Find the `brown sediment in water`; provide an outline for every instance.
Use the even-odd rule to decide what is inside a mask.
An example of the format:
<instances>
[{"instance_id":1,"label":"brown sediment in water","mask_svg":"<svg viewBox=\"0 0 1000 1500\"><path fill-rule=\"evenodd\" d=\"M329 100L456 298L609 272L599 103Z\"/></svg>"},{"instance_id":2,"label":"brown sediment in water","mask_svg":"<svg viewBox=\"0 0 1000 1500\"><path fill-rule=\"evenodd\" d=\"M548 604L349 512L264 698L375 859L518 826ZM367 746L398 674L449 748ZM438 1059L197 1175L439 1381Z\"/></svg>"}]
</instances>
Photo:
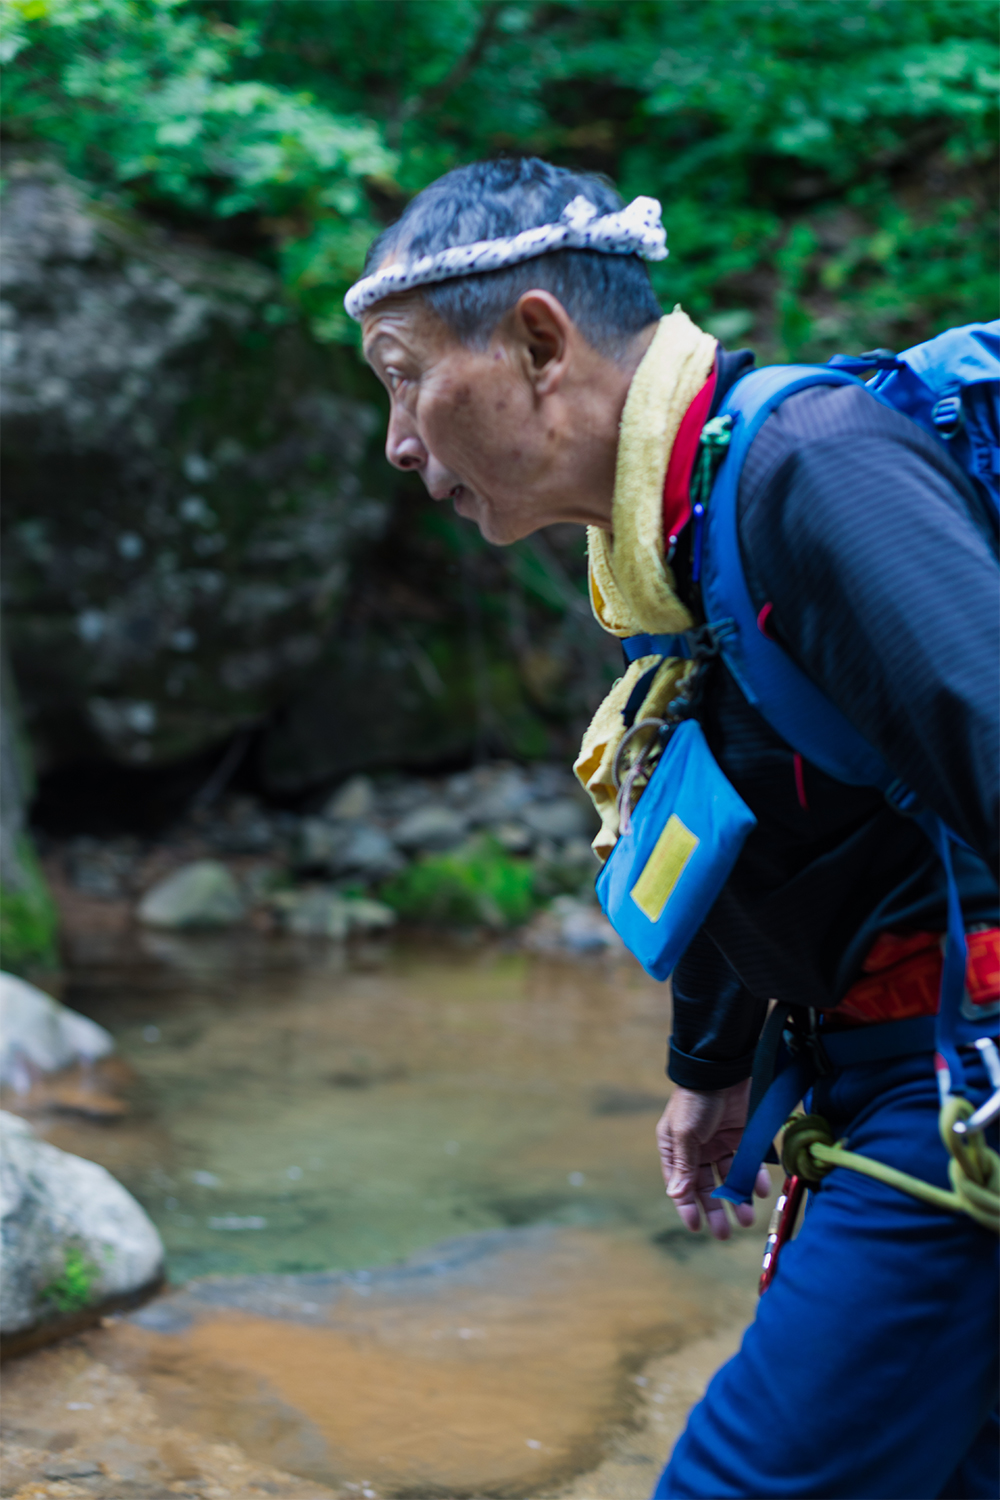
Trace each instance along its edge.
<instances>
[{"instance_id":1,"label":"brown sediment in water","mask_svg":"<svg viewBox=\"0 0 1000 1500\"><path fill-rule=\"evenodd\" d=\"M170 1432L174 1448L200 1452L199 1443L228 1444L248 1463L293 1474L335 1490L364 1485L380 1496L535 1496L601 1464L618 1479L613 1487L582 1489L580 1494L639 1495L651 1486L634 1454L666 1456L669 1436L656 1403L640 1421L639 1403L664 1399L634 1378L652 1355L669 1356L683 1376L685 1348L707 1346L720 1328L725 1354L751 1310L750 1280L759 1251L754 1236L706 1251L703 1261L683 1265L640 1235L555 1228L512 1233L482 1254L428 1275L394 1275L337 1289L325 1304L305 1299L325 1295L300 1278L273 1278L261 1287L261 1302L279 1286L297 1320L212 1305L213 1286L204 1287L205 1300L182 1293L167 1300L190 1321L175 1334L139 1326L144 1319L119 1321L79 1341L86 1360L142 1397L155 1431ZM115 1466L116 1446L91 1442L87 1457ZM33 1385L25 1363L11 1366L15 1407L21 1374ZM245 1279L240 1298L253 1305L253 1278Z\"/></svg>"}]
</instances>

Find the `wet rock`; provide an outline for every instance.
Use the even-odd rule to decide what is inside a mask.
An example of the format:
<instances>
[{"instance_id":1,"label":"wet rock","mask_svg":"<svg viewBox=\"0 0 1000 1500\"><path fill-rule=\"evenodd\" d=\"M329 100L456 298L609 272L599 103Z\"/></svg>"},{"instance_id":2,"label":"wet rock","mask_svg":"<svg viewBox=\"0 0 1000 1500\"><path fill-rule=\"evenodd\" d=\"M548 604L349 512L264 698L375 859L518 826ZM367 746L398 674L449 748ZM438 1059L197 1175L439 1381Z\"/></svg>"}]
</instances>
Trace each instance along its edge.
<instances>
[{"instance_id":1,"label":"wet rock","mask_svg":"<svg viewBox=\"0 0 1000 1500\"><path fill-rule=\"evenodd\" d=\"M612 954L625 954L624 945L601 911L591 903L576 897L564 895L555 898L548 909L531 923L524 936L525 945L533 951L545 953L562 952L581 956L606 952Z\"/></svg>"},{"instance_id":2,"label":"wet rock","mask_svg":"<svg viewBox=\"0 0 1000 1500\"><path fill-rule=\"evenodd\" d=\"M125 894L135 863L135 856L127 851L107 845L102 845L92 838L77 839L70 853L68 865L71 882L79 891L104 899L119 899Z\"/></svg>"},{"instance_id":3,"label":"wet rock","mask_svg":"<svg viewBox=\"0 0 1000 1500\"><path fill-rule=\"evenodd\" d=\"M4 973L0 975L0 1081L25 1092L37 1076L55 1072L79 1061L92 1062L114 1051L114 1040L106 1030L87 1018L63 1006L36 987L15 976Z\"/></svg>"},{"instance_id":4,"label":"wet rock","mask_svg":"<svg viewBox=\"0 0 1000 1500\"><path fill-rule=\"evenodd\" d=\"M489 831L506 852L514 854L526 854L530 851L534 841L531 830L522 822L507 821L491 827Z\"/></svg>"},{"instance_id":5,"label":"wet rock","mask_svg":"<svg viewBox=\"0 0 1000 1500\"><path fill-rule=\"evenodd\" d=\"M246 797L233 797L225 808L223 817L206 829L206 835L213 846L223 852L234 854L265 853L275 844L276 830L271 821L254 798Z\"/></svg>"},{"instance_id":6,"label":"wet rock","mask_svg":"<svg viewBox=\"0 0 1000 1500\"><path fill-rule=\"evenodd\" d=\"M226 867L217 860L201 860L185 865L154 885L144 896L138 908L139 920L148 926L171 929L227 927L241 920L244 914L244 904L235 880Z\"/></svg>"},{"instance_id":7,"label":"wet rock","mask_svg":"<svg viewBox=\"0 0 1000 1500\"><path fill-rule=\"evenodd\" d=\"M297 846L297 863L303 870L324 870L332 874L356 874L369 881L383 879L396 872L404 863L392 839L383 830L369 825L352 823L331 823L324 819L308 818L302 821Z\"/></svg>"},{"instance_id":8,"label":"wet rock","mask_svg":"<svg viewBox=\"0 0 1000 1500\"><path fill-rule=\"evenodd\" d=\"M383 879L396 872L404 863L392 839L382 830L374 827L362 826L351 831L335 854L332 864L335 873L356 873L370 880Z\"/></svg>"},{"instance_id":9,"label":"wet rock","mask_svg":"<svg viewBox=\"0 0 1000 1500\"><path fill-rule=\"evenodd\" d=\"M315 886L275 894L272 905L287 930L301 936L324 937L341 942L353 934L363 934L384 931L394 925L397 916L392 909L377 901L360 898L347 898L327 887Z\"/></svg>"},{"instance_id":10,"label":"wet rock","mask_svg":"<svg viewBox=\"0 0 1000 1500\"><path fill-rule=\"evenodd\" d=\"M97 1464L85 1459L57 1460L47 1465L43 1470L44 1478L51 1480L71 1480L75 1478L87 1478L101 1474L101 1467Z\"/></svg>"},{"instance_id":11,"label":"wet rock","mask_svg":"<svg viewBox=\"0 0 1000 1500\"><path fill-rule=\"evenodd\" d=\"M163 1247L158 1233L140 1205L105 1169L40 1141L24 1120L0 1111L0 1249L4 1271L0 1287L0 1333L6 1339L49 1331L56 1337L72 1318L96 1317L102 1309L136 1300L159 1285L163 1271Z\"/></svg>"},{"instance_id":12,"label":"wet rock","mask_svg":"<svg viewBox=\"0 0 1000 1500\"><path fill-rule=\"evenodd\" d=\"M466 803L469 819L473 826L505 821L520 813L533 795L529 779L520 769L508 767L485 767L467 775Z\"/></svg>"},{"instance_id":13,"label":"wet rock","mask_svg":"<svg viewBox=\"0 0 1000 1500\"><path fill-rule=\"evenodd\" d=\"M296 865L303 870L328 869L338 841L338 829L324 819L316 817L308 817L303 819L297 831L294 852Z\"/></svg>"},{"instance_id":14,"label":"wet rock","mask_svg":"<svg viewBox=\"0 0 1000 1500\"><path fill-rule=\"evenodd\" d=\"M558 841L562 841L584 836L593 820L589 817L587 807L575 797L561 796L544 801L535 801L526 805L521 815L524 821L537 836Z\"/></svg>"},{"instance_id":15,"label":"wet rock","mask_svg":"<svg viewBox=\"0 0 1000 1500\"><path fill-rule=\"evenodd\" d=\"M560 851L560 859L564 864L576 867L592 876L596 877L599 868L590 840L585 837L575 837L567 840Z\"/></svg>"},{"instance_id":16,"label":"wet rock","mask_svg":"<svg viewBox=\"0 0 1000 1500\"><path fill-rule=\"evenodd\" d=\"M344 820L362 820L371 816L375 809L375 792L370 778L359 774L348 779L329 800L322 815L327 819L335 821Z\"/></svg>"},{"instance_id":17,"label":"wet rock","mask_svg":"<svg viewBox=\"0 0 1000 1500\"><path fill-rule=\"evenodd\" d=\"M425 807L419 808L400 822L394 830L396 842L404 849L422 852L439 852L455 847L464 839L468 825L467 820L461 813L441 803L432 803Z\"/></svg>"}]
</instances>

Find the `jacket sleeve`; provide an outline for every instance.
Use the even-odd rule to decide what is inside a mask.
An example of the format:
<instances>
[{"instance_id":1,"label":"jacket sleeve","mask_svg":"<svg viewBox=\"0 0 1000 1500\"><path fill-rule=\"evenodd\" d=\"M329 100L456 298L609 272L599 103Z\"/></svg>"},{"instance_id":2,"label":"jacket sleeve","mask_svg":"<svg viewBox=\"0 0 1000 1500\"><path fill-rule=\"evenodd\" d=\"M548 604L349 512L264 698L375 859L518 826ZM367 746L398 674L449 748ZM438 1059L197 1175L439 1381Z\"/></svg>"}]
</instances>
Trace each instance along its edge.
<instances>
[{"instance_id":1,"label":"jacket sleeve","mask_svg":"<svg viewBox=\"0 0 1000 1500\"><path fill-rule=\"evenodd\" d=\"M972 517L961 479L909 420L881 407L857 387L832 392L809 391L789 399L761 431L765 452L751 452L741 485L740 536L748 582L757 607L772 603L771 627L781 643L913 791L996 870L1000 831L1000 754L998 746L1000 663L1000 591L993 539ZM758 477L752 485L751 458Z\"/></svg>"},{"instance_id":2,"label":"jacket sleeve","mask_svg":"<svg viewBox=\"0 0 1000 1500\"><path fill-rule=\"evenodd\" d=\"M672 1081L684 1088L702 1091L720 1089L739 1083L750 1075L755 1049L768 1004L750 994L731 965L703 929L696 935L672 974L673 1018L667 1072Z\"/></svg>"}]
</instances>

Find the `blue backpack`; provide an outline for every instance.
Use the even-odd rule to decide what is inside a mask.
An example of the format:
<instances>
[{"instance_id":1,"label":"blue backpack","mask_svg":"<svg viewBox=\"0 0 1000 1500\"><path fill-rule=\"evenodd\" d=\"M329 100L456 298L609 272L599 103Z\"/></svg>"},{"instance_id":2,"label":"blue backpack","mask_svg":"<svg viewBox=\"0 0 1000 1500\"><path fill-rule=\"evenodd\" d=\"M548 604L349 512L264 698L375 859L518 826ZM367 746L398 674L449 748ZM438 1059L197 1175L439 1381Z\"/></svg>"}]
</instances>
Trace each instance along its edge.
<instances>
[{"instance_id":1,"label":"blue backpack","mask_svg":"<svg viewBox=\"0 0 1000 1500\"><path fill-rule=\"evenodd\" d=\"M752 371L735 384L702 434L703 458L715 451L721 459L706 505L703 494L693 507L692 571L701 588L707 626L725 662L747 699L796 752L832 777L848 784L878 787L898 810L916 817L942 858L948 886L948 928L936 1045L949 1074L946 1091L964 1092L963 1071L958 1052L966 962L964 926L950 848L959 839L900 782L879 754L775 641L762 633L744 575L737 532L737 496L743 465L751 444L768 416L790 395L813 386L861 384L860 374L877 400L909 417L939 441L997 515L1000 510L1000 322L956 328L897 356L883 351L854 358L839 356L825 366L774 366ZM691 916L713 896L711 878L704 882L700 900L695 891L701 857L707 862L716 830L695 828L693 853L682 851L684 863L656 826L667 809L692 822L705 815L703 784L674 809L669 743L634 816L635 828L619 841L598 883L598 893L611 920L649 971L664 978L663 944L654 927L667 928L669 904L682 908L688 882L694 898ZM754 820L714 797L717 818L728 820L730 850L715 862L715 894L724 881ZM654 653L690 656L690 644L686 637L637 636L624 643L628 659ZM635 894L658 867L665 896L651 908ZM686 721L678 734L692 742L701 734L696 724ZM688 929L673 940L672 959L694 934ZM699 744L697 760L702 769L708 750Z\"/></svg>"}]
</instances>

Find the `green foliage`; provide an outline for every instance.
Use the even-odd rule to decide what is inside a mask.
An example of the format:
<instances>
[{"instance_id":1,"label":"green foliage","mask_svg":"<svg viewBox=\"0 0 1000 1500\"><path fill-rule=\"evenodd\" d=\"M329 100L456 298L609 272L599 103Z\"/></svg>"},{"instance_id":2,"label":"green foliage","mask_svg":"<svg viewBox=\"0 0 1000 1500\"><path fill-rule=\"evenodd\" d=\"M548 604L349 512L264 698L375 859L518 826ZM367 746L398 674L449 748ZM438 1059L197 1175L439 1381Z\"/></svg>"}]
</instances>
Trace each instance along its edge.
<instances>
[{"instance_id":1,"label":"green foliage","mask_svg":"<svg viewBox=\"0 0 1000 1500\"><path fill-rule=\"evenodd\" d=\"M22 890L0 890L0 962L9 971L20 973L34 967L55 967L57 960L57 912L30 840L22 835L17 844L18 865L25 883Z\"/></svg>"},{"instance_id":2,"label":"green foliage","mask_svg":"<svg viewBox=\"0 0 1000 1500\"><path fill-rule=\"evenodd\" d=\"M71 1245L66 1248L63 1272L41 1291L40 1299L54 1306L60 1313L69 1313L83 1310L91 1304L94 1285L99 1275L99 1271L78 1246Z\"/></svg>"},{"instance_id":3,"label":"green foliage","mask_svg":"<svg viewBox=\"0 0 1000 1500\"><path fill-rule=\"evenodd\" d=\"M722 330L739 327L769 354L821 353L837 344L901 341L955 322L994 314L995 303L996 14L991 0L443 0L5 0L6 129L56 145L73 171L153 212L250 249L280 266L288 291L323 338L349 341L355 336L340 303L372 236L422 186L453 165L500 152L529 152L610 172L626 192L661 196L673 255L653 272L659 294Z\"/></svg>"},{"instance_id":4,"label":"green foliage","mask_svg":"<svg viewBox=\"0 0 1000 1500\"><path fill-rule=\"evenodd\" d=\"M424 856L382 886L379 896L405 920L440 925L466 926L485 925L497 929L523 922L530 916L536 904L533 872L529 861L509 856L494 839L484 838L471 842L453 853Z\"/></svg>"}]
</instances>

